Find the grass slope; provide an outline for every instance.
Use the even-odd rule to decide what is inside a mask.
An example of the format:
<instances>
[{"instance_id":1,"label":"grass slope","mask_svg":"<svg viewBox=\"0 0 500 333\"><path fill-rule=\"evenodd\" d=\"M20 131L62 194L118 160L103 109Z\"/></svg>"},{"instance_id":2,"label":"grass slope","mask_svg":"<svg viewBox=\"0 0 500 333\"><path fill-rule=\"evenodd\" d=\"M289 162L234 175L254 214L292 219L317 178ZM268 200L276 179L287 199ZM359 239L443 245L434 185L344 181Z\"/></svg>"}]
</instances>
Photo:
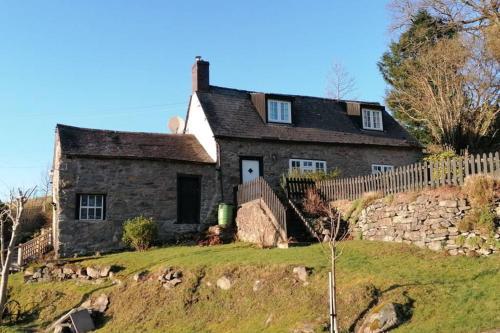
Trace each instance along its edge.
<instances>
[{"instance_id":1,"label":"grass slope","mask_svg":"<svg viewBox=\"0 0 500 333\"><path fill-rule=\"evenodd\" d=\"M45 283L23 284L21 274L13 275L11 295L25 307L38 309L32 318L17 327L2 327L1 332L19 332L25 327L44 326L73 307L77 306L90 295L104 292L110 295L111 304L98 332L288 332L305 324L311 324L321 331L322 324L327 322L327 260L319 245L287 249L258 249L242 243L205 248L181 246L155 249L144 253L128 252L83 260L82 264L112 264L124 267L117 275L125 282L120 285L112 285L108 282L99 285L81 284L72 281ZM407 245L360 241L346 242L344 251L338 262L339 314L342 331L348 332L367 308L374 305L376 301L395 301L412 303L413 309L411 319L394 332L477 332L500 327L500 286L499 282L500 260L498 256L484 258L452 257ZM134 273L144 270L154 272L165 266L175 266L184 270L184 282L172 290L165 290L155 281L137 283L131 280ZM302 264L313 269L309 285L305 286L294 279L291 271L294 265ZM214 287L216 280L223 274L231 275L235 285L227 292ZM262 280L263 288L255 293L252 289L255 280Z\"/></svg>"}]
</instances>

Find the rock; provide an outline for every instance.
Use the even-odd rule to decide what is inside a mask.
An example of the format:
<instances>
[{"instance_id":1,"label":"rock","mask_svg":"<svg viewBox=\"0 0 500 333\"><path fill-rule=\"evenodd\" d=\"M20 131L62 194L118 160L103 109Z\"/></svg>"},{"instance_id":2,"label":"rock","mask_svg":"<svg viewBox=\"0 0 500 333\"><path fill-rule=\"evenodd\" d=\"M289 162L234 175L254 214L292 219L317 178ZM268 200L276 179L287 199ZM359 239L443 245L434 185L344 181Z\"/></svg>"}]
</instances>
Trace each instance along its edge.
<instances>
[{"instance_id":1,"label":"rock","mask_svg":"<svg viewBox=\"0 0 500 333\"><path fill-rule=\"evenodd\" d=\"M217 287L218 287L223 290L228 290L231 288L231 284L232 284L230 279L226 276L223 276L219 278L216 283Z\"/></svg>"},{"instance_id":2,"label":"rock","mask_svg":"<svg viewBox=\"0 0 500 333\"><path fill-rule=\"evenodd\" d=\"M71 275L75 273L75 271L72 267L68 266L64 266L62 269L62 273L64 273L66 275Z\"/></svg>"},{"instance_id":3,"label":"rock","mask_svg":"<svg viewBox=\"0 0 500 333\"><path fill-rule=\"evenodd\" d=\"M28 268L23 272L23 277L24 275L25 279L27 278L31 278L34 274L34 272L32 268Z\"/></svg>"},{"instance_id":4,"label":"rock","mask_svg":"<svg viewBox=\"0 0 500 333\"><path fill-rule=\"evenodd\" d=\"M439 206L442 207L450 208L454 208L458 207L458 204L456 200L444 200L439 202Z\"/></svg>"},{"instance_id":5,"label":"rock","mask_svg":"<svg viewBox=\"0 0 500 333\"><path fill-rule=\"evenodd\" d=\"M380 333L385 332L395 327L401 323L400 316L398 313L396 305L393 303L386 303L375 307L367 316L357 333Z\"/></svg>"},{"instance_id":6,"label":"rock","mask_svg":"<svg viewBox=\"0 0 500 333\"><path fill-rule=\"evenodd\" d=\"M261 280L256 280L253 285L253 288L252 288L254 292L257 292L261 290L263 286L263 284Z\"/></svg>"},{"instance_id":7,"label":"rock","mask_svg":"<svg viewBox=\"0 0 500 333\"><path fill-rule=\"evenodd\" d=\"M103 293L96 298L90 298L88 299L80 305L80 307L94 311L98 312L103 313L106 311L109 304L109 299L107 295Z\"/></svg>"},{"instance_id":8,"label":"rock","mask_svg":"<svg viewBox=\"0 0 500 333\"><path fill-rule=\"evenodd\" d=\"M182 271L177 270L177 271L174 272L172 276L174 278L181 278L182 276Z\"/></svg>"},{"instance_id":9,"label":"rock","mask_svg":"<svg viewBox=\"0 0 500 333\"><path fill-rule=\"evenodd\" d=\"M53 333L61 333L72 332L71 325L68 323L61 323L63 324L58 324L54 326L54 330Z\"/></svg>"},{"instance_id":10,"label":"rock","mask_svg":"<svg viewBox=\"0 0 500 333\"><path fill-rule=\"evenodd\" d=\"M103 293L97 297L93 303L92 309L97 311L103 313L105 312L107 308L109 303L109 299L106 294Z\"/></svg>"},{"instance_id":11,"label":"rock","mask_svg":"<svg viewBox=\"0 0 500 333\"><path fill-rule=\"evenodd\" d=\"M293 272L301 281L306 282L309 274L307 268L304 266L297 266L293 268Z\"/></svg>"},{"instance_id":12,"label":"rock","mask_svg":"<svg viewBox=\"0 0 500 333\"><path fill-rule=\"evenodd\" d=\"M100 272L100 276L103 277L107 277L109 274L111 270L111 266L107 265L108 266L101 267Z\"/></svg>"},{"instance_id":13,"label":"rock","mask_svg":"<svg viewBox=\"0 0 500 333\"><path fill-rule=\"evenodd\" d=\"M492 250L485 248L480 248L477 252L481 255L486 255L486 256L492 253Z\"/></svg>"},{"instance_id":14,"label":"rock","mask_svg":"<svg viewBox=\"0 0 500 333\"><path fill-rule=\"evenodd\" d=\"M86 269L82 268L83 267L78 267L75 271L75 272L79 277L86 276L87 276L87 274Z\"/></svg>"},{"instance_id":15,"label":"rock","mask_svg":"<svg viewBox=\"0 0 500 333\"><path fill-rule=\"evenodd\" d=\"M441 241L433 241L431 242L427 245L429 249L436 251L438 251L442 249L442 245Z\"/></svg>"},{"instance_id":16,"label":"rock","mask_svg":"<svg viewBox=\"0 0 500 333\"><path fill-rule=\"evenodd\" d=\"M42 272L40 271L36 271L38 272L33 273L32 278L35 279L40 279L42 276Z\"/></svg>"},{"instance_id":17,"label":"rock","mask_svg":"<svg viewBox=\"0 0 500 333\"><path fill-rule=\"evenodd\" d=\"M166 287L165 285L168 285L169 288L172 288L176 286L181 283L182 283L182 280L179 278L173 278L173 279L166 282L165 282L163 286Z\"/></svg>"},{"instance_id":18,"label":"rock","mask_svg":"<svg viewBox=\"0 0 500 333\"><path fill-rule=\"evenodd\" d=\"M166 280L170 280L173 279L173 273L174 272L170 271L168 272L164 275L164 279Z\"/></svg>"},{"instance_id":19,"label":"rock","mask_svg":"<svg viewBox=\"0 0 500 333\"><path fill-rule=\"evenodd\" d=\"M94 267L90 266L86 268L86 275L93 279L101 278L100 277L100 273L98 269Z\"/></svg>"},{"instance_id":20,"label":"rock","mask_svg":"<svg viewBox=\"0 0 500 333\"><path fill-rule=\"evenodd\" d=\"M146 271L144 271L134 274L133 279L133 280L137 282L144 281L146 279L147 273Z\"/></svg>"}]
</instances>

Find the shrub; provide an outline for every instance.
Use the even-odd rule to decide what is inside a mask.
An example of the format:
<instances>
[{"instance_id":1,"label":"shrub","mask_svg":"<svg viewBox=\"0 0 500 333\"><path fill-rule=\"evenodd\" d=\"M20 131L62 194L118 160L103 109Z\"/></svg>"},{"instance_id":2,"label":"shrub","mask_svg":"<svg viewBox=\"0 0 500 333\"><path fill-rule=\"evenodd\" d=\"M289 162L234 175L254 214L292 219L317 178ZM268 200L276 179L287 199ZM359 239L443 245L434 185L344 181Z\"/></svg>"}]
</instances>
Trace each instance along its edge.
<instances>
[{"instance_id":1,"label":"shrub","mask_svg":"<svg viewBox=\"0 0 500 333\"><path fill-rule=\"evenodd\" d=\"M466 238L464 235L460 235L456 238L455 243L455 244L461 247L462 246L465 244Z\"/></svg>"},{"instance_id":2,"label":"shrub","mask_svg":"<svg viewBox=\"0 0 500 333\"><path fill-rule=\"evenodd\" d=\"M484 242L484 241L481 237L477 236L472 236L474 237L467 238L466 243L467 241L467 244L473 247L481 247L481 246Z\"/></svg>"},{"instance_id":3,"label":"shrub","mask_svg":"<svg viewBox=\"0 0 500 333\"><path fill-rule=\"evenodd\" d=\"M364 194L361 198L354 201L353 202L349 210L346 215L346 219L347 219L352 223L357 223L359 217L363 209L367 207L376 200L382 198L383 194L379 192L369 192Z\"/></svg>"},{"instance_id":4,"label":"shrub","mask_svg":"<svg viewBox=\"0 0 500 333\"><path fill-rule=\"evenodd\" d=\"M339 169L335 168L327 171L303 172L299 170L295 169L291 170L287 173L286 172L286 177L297 178L304 178L314 180L314 181L327 180L335 179L339 177L341 173Z\"/></svg>"},{"instance_id":5,"label":"shrub","mask_svg":"<svg viewBox=\"0 0 500 333\"><path fill-rule=\"evenodd\" d=\"M148 249L155 242L157 238L158 228L156 222L151 218L147 218L143 216L139 216L128 220L124 222L123 229L123 235L122 239L124 243L130 246L139 251L143 251Z\"/></svg>"},{"instance_id":6,"label":"shrub","mask_svg":"<svg viewBox=\"0 0 500 333\"><path fill-rule=\"evenodd\" d=\"M466 178L463 187L463 192L467 195L472 207L478 208L486 206L490 206L495 198L496 192L500 186L499 182L490 176L482 175L474 175Z\"/></svg>"},{"instance_id":7,"label":"shrub","mask_svg":"<svg viewBox=\"0 0 500 333\"><path fill-rule=\"evenodd\" d=\"M460 232L467 232L473 230L475 225L476 217L477 216L473 211L468 213L458 222L457 227Z\"/></svg>"},{"instance_id":8,"label":"shrub","mask_svg":"<svg viewBox=\"0 0 500 333\"><path fill-rule=\"evenodd\" d=\"M305 196L303 202L303 208L305 212L311 215L318 216L326 216L325 212L329 211L326 203L322 199L317 190L310 188L306 190Z\"/></svg>"}]
</instances>

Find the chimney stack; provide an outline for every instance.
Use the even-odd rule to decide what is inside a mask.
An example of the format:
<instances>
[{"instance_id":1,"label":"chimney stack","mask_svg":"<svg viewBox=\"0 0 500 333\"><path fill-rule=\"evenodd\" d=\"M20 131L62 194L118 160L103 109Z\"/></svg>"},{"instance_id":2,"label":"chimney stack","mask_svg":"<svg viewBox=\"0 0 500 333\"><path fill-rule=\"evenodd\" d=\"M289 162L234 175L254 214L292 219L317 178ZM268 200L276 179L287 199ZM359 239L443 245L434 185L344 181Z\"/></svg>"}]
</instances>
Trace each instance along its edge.
<instances>
[{"instance_id":1,"label":"chimney stack","mask_svg":"<svg viewBox=\"0 0 500 333\"><path fill-rule=\"evenodd\" d=\"M202 60L201 56L195 56L195 62L192 67L192 91L193 93L197 91L205 92L209 91L209 61Z\"/></svg>"}]
</instances>

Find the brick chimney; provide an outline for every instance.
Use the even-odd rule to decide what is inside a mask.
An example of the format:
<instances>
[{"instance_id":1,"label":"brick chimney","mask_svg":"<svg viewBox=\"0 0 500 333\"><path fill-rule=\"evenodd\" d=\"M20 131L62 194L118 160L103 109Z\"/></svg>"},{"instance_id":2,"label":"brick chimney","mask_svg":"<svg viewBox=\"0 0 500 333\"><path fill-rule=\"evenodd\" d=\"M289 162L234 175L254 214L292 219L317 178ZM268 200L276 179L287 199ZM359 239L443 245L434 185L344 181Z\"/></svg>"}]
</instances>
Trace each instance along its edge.
<instances>
[{"instance_id":1,"label":"brick chimney","mask_svg":"<svg viewBox=\"0 0 500 333\"><path fill-rule=\"evenodd\" d=\"M209 91L209 61L202 60L201 56L195 56L195 62L192 67L192 92L200 91L205 92Z\"/></svg>"}]
</instances>

